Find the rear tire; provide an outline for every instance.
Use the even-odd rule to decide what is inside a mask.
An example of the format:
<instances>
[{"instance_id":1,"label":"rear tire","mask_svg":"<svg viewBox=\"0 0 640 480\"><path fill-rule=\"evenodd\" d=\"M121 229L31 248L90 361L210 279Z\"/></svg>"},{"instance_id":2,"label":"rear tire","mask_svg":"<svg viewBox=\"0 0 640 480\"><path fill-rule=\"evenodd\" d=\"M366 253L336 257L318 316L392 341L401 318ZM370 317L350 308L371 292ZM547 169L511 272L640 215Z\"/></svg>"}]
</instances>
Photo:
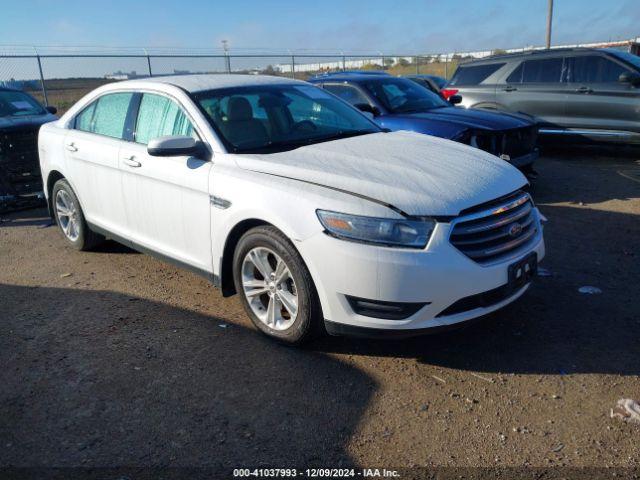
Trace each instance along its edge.
<instances>
[{"instance_id":1,"label":"rear tire","mask_svg":"<svg viewBox=\"0 0 640 480\"><path fill-rule=\"evenodd\" d=\"M91 231L87 224L79 201L73 190L66 179L60 179L54 185L51 198L52 208L54 214L55 220L68 244L74 248L81 251L90 250L105 240L103 236Z\"/></svg>"},{"instance_id":2,"label":"rear tire","mask_svg":"<svg viewBox=\"0 0 640 480\"><path fill-rule=\"evenodd\" d=\"M234 283L244 308L253 323L261 332L284 343L292 345L300 345L319 335L323 330L323 318L320 303L312 278L302 258L288 238L273 226L261 226L252 229L243 235L235 249L233 261Z\"/></svg>"}]
</instances>

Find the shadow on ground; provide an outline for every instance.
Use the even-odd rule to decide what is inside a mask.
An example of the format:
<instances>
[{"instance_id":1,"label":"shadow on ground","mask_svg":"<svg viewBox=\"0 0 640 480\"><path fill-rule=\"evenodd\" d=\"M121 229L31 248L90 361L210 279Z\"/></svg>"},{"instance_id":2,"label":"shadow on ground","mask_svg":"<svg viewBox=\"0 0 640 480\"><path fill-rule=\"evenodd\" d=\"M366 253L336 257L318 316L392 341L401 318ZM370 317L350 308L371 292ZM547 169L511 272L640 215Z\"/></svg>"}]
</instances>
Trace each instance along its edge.
<instances>
[{"instance_id":1,"label":"shadow on ground","mask_svg":"<svg viewBox=\"0 0 640 480\"><path fill-rule=\"evenodd\" d=\"M33 226L41 228L57 228L55 221L48 216L48 211L44 208L37 208L39 209L22 210L5 214L0 217L0 229L5 228L28 227ZM96 247L92 249L92 253L120 253L127 254L132 253L137 254L138 252L124 245L112 240L107 240Z\"/></svg>"},{"instance_id":2,"label":"shadow on ground","mask_svg":"<svg viewBox=\"0 0 640 480\"><path fill-rule=\"evenodd\" d=\"M377 386L366 374L326 355L281 346L239 326L222 324L219 319L147 300L106 291L85 291L0 284L2 334L0 338L0 384L0 437L3 443L0 453L0 466L107 466L128 465L169 467L178 466L200 467L230 473L232 468L247 466L324 465L336 466L353 464L344 448Z\"/></svg>"},{"instance_id":3,"label":"shadow on ground","mask_svg":"<svg viewBox=\"0 0 640 480\"><path fill-rule=\"evenodd\" d=\"M53 220L49 217L46 208L39 208L37 209L32 209L0 213L0 228L36 226L42 228L46 228L53 225Z\"/></svg>"}]
</instances>

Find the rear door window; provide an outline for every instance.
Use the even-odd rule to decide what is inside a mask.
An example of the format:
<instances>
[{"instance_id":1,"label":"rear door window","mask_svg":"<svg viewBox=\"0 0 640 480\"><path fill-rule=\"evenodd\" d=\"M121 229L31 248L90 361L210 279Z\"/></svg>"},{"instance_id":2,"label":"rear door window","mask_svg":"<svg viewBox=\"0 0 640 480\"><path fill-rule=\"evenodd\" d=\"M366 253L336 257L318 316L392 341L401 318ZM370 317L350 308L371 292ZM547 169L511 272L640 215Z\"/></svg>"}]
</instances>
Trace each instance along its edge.
<instances>
[{"instance_id":1,"label":"rear door window","mask_svg":"<svg viewBox=\"0 0 640 480\"><path fill-rule=\"evenodd\" d=\"M135 135L135 142L147 145L150 140L161 137L174 135L189 136L197 138L193 126L182 109L172 100L162 95L150 94L145 93L142 98L139 109Z\"/></svg>"},{"instance_id":2,"label":"rear door window","mask_svg":"<svg viewBox=\"0 0 640 480\"><path fill-rule=\"evenodd\" d=\"M587 55L573 57L569 59L569 81L575 83L597 83L618 82L619 76L623 73L631 71L626 67L603 56L599 55Z\"/></svg>"},{"instance_id":3,"label":"rear door window","mask_svg":"<svg viewBox=\"0 0 640 480\"><path fill-rule=\"evenodd\" d=\"M522 83L558 83L562 81L563 63L563 58L548 58L544 59L527 60L523 62Z\"/></svg>"},{"instance_id":4,"label":"rear door window","mask_svg":"<svg viewBox=\"0 0 640 480\"><path fill-rule=\"evenodd\" d=\"M504 63L495 63L493 64L459 66L450 82L450 85L455 86L465 86L476 85L481 83L503 66L506 64Z\"/></svg>"},{"instance_id":5,"label":"rear door window","mask_svg":"<svg viewBox=\"0 0 640 480\"><path fill-rule=\"evenodd\" d=\"M114 93L104 95L84 109L75 119L75 129L83 131L120 139L124 139L126 119L133 93Z\"/></svg>"},{"instance_id":6,"label":"rear door window","mask_svg":"<svg viewBox=\"0 0 640 480\"><path fill-rule=\"evenodd\" d=\"M524 66L524 62L521 62L515 70L513 70L511 74L509 74L508 78L507 76L506 83L510 84L515 83L522 83Z\"/></svg>"}]
</instances>

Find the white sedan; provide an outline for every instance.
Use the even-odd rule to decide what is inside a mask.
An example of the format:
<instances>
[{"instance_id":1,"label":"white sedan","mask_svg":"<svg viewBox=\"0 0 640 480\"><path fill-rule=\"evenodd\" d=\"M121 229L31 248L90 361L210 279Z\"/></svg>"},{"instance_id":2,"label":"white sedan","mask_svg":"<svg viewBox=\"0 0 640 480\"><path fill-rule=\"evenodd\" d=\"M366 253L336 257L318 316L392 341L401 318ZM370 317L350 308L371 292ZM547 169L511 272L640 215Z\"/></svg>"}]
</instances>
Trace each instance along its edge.
<instances>
[{"instance_id":1,"label":"white sedan","mask_svg":"<svg viewBox=\"0 0 640 480\"><path fill-rule=\"evenodd\" d=\"M507 305L526 291L545 252L539 212L523 188L528 182L519 171L486 152L456 143L415 133L384 131L359 111L330 94L304 82L275 77L231 75L192 75L125 81L104 86L87 95L57 121L41 127L39 138L39 152L46 196L52 214L70 246L87 251L106 237L196 271L217 285L225 296L239 293L246 312L259 330L286 343L298 344L325 330L334 335L409 336L467 321Z\"/></svg>"}]
</instances>

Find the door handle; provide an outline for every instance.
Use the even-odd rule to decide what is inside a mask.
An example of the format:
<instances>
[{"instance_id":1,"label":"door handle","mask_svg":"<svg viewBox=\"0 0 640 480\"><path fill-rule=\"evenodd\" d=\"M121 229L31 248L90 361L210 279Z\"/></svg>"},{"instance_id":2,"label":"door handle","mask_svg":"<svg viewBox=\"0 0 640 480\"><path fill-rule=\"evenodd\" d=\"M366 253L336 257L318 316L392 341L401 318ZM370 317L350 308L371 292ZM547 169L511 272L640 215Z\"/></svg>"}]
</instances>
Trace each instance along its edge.
<instances>
[{"instance_id":1,"label":"door handle","mask_svg":"<svg viewBox=\"0 0 640 480\"><path fill-rule=\"evenodd\" d=\"M517 91L517 88L512 86L508 86L503 89L503 91L508 92Z\"/></svg>"},{"instance_id":2,"label":"door handle","mask_svg":"<svg viewBox=\"0 0 640 480\"><path fill-rule=\"evenodd\" d=\"M74 152L78 151L78 149L75 145L74 142L70 142L65 145L65 148L69 151Z\"/></svg>"},{"instance_id":3,"label":"door handle","mask_svg":"<svg viewBox=\"0 0 640 480\"><path fill-rule=\"evenodd\" d=\"M577 88L575 91L579 93L584 93L588 94L593 93L593 89L590 88L585 86L584 86Z\"/></svg>"},{"instance_id":4,"label":"door handle","mask_svg":"<svg viewBox=\"0 0 640 480\"><path fill-rule=\"evenodd\" d=\"M139 161L135 160L135 157L136 156L132 155L128 157L123 157L123 162L127 165L131 167L136 168L141 167L142 164Z\"/></svg>"}]
</instances>

